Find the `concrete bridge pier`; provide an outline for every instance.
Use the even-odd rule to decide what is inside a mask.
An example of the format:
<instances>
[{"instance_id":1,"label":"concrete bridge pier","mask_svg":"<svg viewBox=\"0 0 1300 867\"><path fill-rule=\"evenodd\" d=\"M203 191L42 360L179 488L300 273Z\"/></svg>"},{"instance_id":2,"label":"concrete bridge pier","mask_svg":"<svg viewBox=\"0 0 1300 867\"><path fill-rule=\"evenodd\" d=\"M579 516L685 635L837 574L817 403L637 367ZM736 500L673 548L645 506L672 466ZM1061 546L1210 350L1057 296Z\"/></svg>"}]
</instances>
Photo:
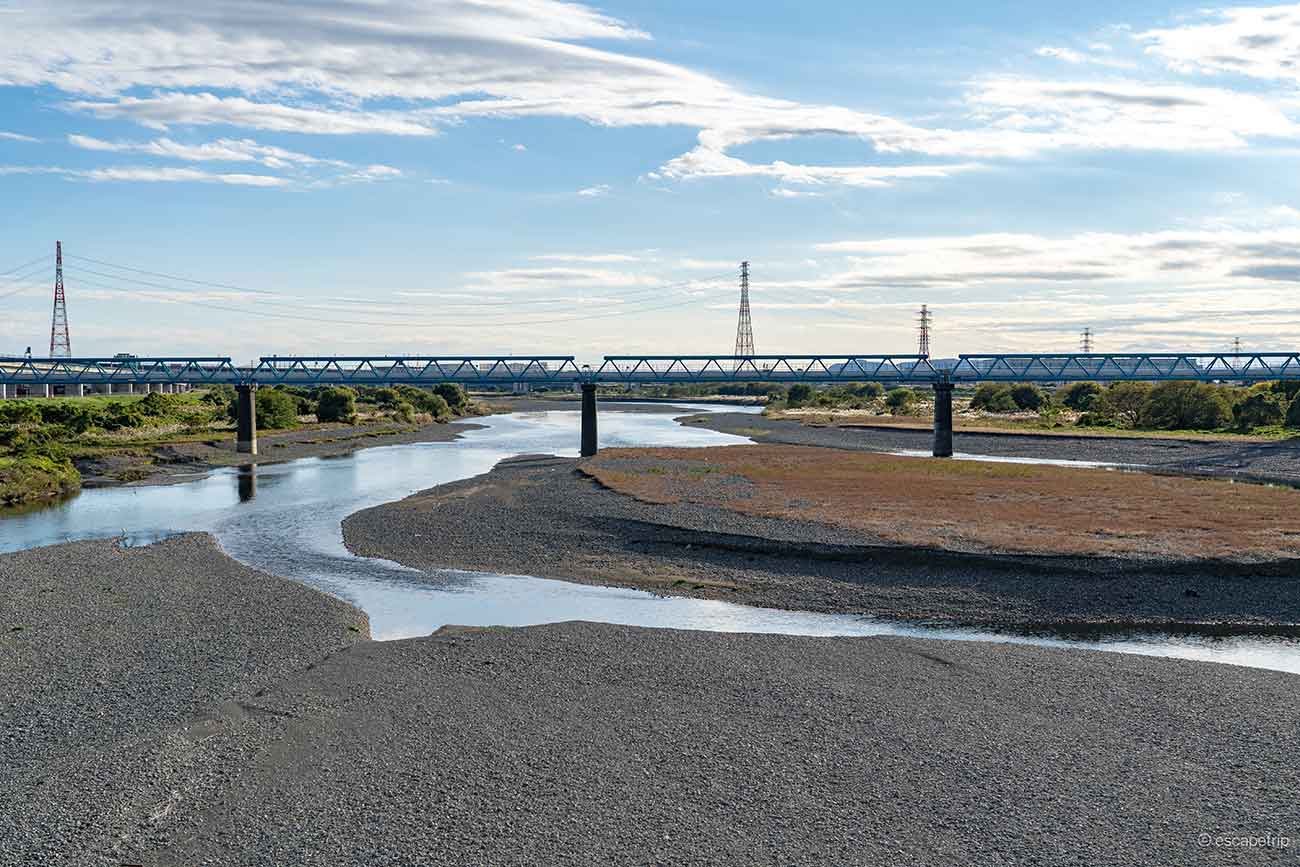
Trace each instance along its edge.
<instances>
[{"instance_id":1,"label":"concrete bridge pier","mask_svg":"<svg viewBox=\"0 0 1300 867\"><path fill-rule=\"evenodd\" d=\"M0 400L9 399L9 385L0 383Z\"/></svg>"},{"instance_id":2,"label":"concrete bridge pier","mask_svg":"<svg viewBox=\"0 0 1300 867\"><path fill-rule=\"evenodd\" d=\"M598 448L596 383L582 383L581 388L582 399L581 424L581 457L589 457L596 455Z\"/></svg>"},{"instance_id":3,"label":"concrete bridge pier","mask_svg":"<svg viewBox=\"0 0 1300 867\"><path fill-rule=\"evenodd\" d=\"M933 384L935 395L933 456L941 458L950 458L954 455L953 438L953 399L954 383L942 380Z\"/></svg>"},{"instance_id":4,"label":"concrete bridge pier","mask_svg":"<svg viewBox=\"0 0 1300 867\"><path fill-rule=\"evenodd\" d=\"M253 384L236 386L237 400L237 453L257 455L257 440L255 396L257 386Z\"/></svg>"}]
</instances>

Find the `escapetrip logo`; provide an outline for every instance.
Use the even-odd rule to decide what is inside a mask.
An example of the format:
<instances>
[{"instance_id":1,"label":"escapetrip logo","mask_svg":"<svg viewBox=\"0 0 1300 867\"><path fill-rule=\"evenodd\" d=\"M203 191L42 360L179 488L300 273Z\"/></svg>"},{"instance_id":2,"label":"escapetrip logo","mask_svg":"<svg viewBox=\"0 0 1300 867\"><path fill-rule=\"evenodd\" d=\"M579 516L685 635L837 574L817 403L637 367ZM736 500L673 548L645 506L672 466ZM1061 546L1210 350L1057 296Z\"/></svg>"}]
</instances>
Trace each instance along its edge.
<instances>
[{"instance_id":1,"label":"escapetrip logo","mask_svg":"<svg viewBox=\"0 0 1300 867\"><path fill-rule=\"evenodd\" d=\"M1291 848L1293 840L1289 837L1272 833L1254 834L1218 834L1202 833L1198 838L1198 844L1203 848L1242 849L1272 849L1283 850Z\"/></svg>"}]
</instances>

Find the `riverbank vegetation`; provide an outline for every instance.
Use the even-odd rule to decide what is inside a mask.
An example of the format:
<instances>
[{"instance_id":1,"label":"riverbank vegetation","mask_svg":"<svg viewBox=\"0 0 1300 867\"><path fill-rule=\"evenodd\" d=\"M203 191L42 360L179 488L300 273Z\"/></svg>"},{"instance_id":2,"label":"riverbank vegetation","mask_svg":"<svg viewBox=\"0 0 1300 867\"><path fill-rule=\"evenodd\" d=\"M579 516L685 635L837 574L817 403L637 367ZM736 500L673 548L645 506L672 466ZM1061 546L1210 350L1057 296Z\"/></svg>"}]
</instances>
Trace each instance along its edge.
<instances>
[{"instance_id":1,"label":"riverbank vegetation","mask_svg":"<svg viewBox=\"0 0 1300 867\"><path fill-rule=\"evenodd\" d=\"M1050 390L1034 384L983 384L973 389L962 389L955 395L954 410L958 428L1109 433L1196 433L1223 437L1242 436L1277 439L1300 435L1300 382L1262 382L1249 387L1187 381L1161 382L1072 383ZM897 388L887 392L875 383L818 388L797 384L769 401L766 412L770 416L796 418L815 423L881 420L900 421L913 417L919 424L932 413L933 399L926 389Z\"/></svg>"},{"instance_id":2,"label":"riverbank vegetation","mask_svg":"<svg viewBox=\"0 0 1300 867\"><path fill-rule=\"evenodd\" d=\"M235 388L223 385L181 394L154 393L139 397L125 395L0 401L0 504L11 504L55 497L76 490L82 481L78 464L111 461L124 464L115 476L121 482L146 477L156 449L187 442L220 442L232 438L237 409ZM389 388L289 387L259 389L256 399L257 424L261 431L277 431L328 426L387 423L414 426L449 422L453 419L482 413L459 385L442 385L430 390L406 386Z\"/></svg>"}]
</instances>

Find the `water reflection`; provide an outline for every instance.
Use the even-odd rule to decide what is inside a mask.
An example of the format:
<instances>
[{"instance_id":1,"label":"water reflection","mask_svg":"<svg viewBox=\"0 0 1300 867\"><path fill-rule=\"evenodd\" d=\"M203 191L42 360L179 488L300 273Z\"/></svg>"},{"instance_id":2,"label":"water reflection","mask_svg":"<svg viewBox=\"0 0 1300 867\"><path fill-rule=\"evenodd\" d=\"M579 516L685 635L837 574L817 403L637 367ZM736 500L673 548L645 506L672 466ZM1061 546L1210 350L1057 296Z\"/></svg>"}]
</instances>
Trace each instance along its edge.
<instances>
[{"instance_id":1,"label":"water reflection","mask_svg":"<svg viewBox=\"0 0 1300 867\"><path fill-rule=\"evenodd\" d=\"M255 498L257 487L257 465L253 464L240 466L237 472L238 486L238 495L240 503L247 503Z\"/></svg>"},{"instance_id":2,"label":"water reflection","mask_svg":"<svg viewBox=\"0 0 1300 867\"><path fill-rule=\"evenodd\" d=\"M577 412L542 412L484 418L462 441L373 448L337 458L220 470L191 482L167 486L97 489L46 508L8 514L0 523L0 552L77 539L122 536L127 544L146 544L179 531L212 532L230 555L254 567L303 582L359 605L370 615L374 636L384 639L427 634L443 625L526 625L580 619L644 626L828 636L892 635L1048 645L1211 660L1300 673L1300 639L1289 637L1123 634L1076 637L1013 635L967 630L929 629L854 617L759 609L714 601L660 597L629 589L592 587L534 578L445 571L427 574L387 561L352 556L342 544L340 521L355 511L401 498L428 487L481 474L506 457L535 452L576 456L579 422ZM604 411L601 420L604 446L664 445L701 446L746 442L740 438L674 422L672 415Z\"/></svg>"}]
</instances>

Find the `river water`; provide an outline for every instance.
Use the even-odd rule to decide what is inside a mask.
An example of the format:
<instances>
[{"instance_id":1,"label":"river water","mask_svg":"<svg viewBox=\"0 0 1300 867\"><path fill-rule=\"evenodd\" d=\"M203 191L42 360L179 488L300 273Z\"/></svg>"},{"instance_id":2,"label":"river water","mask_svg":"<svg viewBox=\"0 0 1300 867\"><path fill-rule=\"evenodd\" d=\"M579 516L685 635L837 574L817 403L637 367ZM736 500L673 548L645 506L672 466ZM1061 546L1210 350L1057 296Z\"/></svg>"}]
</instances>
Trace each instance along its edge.
<instances>
[{"instance_id":1,"label":"river water","mask_svg":"<svg viewBox=\"0 0 1300 867\"><path fill-rule=\"evenodd\" d=\"M861 617L790 612L684 598L665 598L630 589L593 587L537 578L448 571L418 572L388 561L351 556L342 543L341 521L355 511L396 500L429 487L485 473L503 458L532 452L576 456L580 423L576 412L535 412L479 419L484 426L458 441L371 448L344 457L308 459L256 468L219 470L182 484L86 490L72 499L36 511L0 513L0 553L79 539L118 536L135 546L186 530L213 533L227 553L252 567L297 580L347 600L369 613L374 637L383 640L428 634L443 625L527 625L578 619L645 626L826 636L891 635L1036 644L1207 660L1300 673L1300 640L1293 636L1125 634L1078 638L915 627ZM675 423L671 414L632 413L610 408L600 414L602 446L704 446L747 442L741 438Z\"/></svg>"}]
</instances>

